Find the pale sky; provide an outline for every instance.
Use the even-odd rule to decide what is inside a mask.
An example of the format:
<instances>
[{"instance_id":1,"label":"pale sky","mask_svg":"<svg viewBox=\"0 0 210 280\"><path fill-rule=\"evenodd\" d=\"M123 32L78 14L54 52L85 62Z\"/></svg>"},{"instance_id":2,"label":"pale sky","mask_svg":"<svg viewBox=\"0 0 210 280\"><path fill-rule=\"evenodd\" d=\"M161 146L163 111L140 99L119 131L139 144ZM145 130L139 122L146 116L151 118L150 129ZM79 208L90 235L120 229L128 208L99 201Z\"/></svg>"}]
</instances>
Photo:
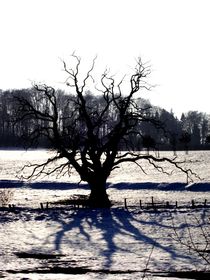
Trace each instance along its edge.
<instances>
[{"instance_id":1,"label":"pale sky","mask_svg":"<svg viewBox=\"0 0 210 280\"><path fill-rule=\"evenodd\" d=\"M172 109L178 117L183 112L194 110L210 113L210 0L74 0L0 0L0 33L1 37L0 54L0 89L31 87L31 82L44 82L57 88L62 87L66 77L60 59L68 60L69 55L74 51L87 63L98 54L97 65L102 72L108 66L113 73L125 73L135 66L135 58L141 56L142 60L150 64L152 71L150 81L153 85L157 85L152 91L145 95L154 105L158 105L168 110Z\"/></svg>"}]
</instances>

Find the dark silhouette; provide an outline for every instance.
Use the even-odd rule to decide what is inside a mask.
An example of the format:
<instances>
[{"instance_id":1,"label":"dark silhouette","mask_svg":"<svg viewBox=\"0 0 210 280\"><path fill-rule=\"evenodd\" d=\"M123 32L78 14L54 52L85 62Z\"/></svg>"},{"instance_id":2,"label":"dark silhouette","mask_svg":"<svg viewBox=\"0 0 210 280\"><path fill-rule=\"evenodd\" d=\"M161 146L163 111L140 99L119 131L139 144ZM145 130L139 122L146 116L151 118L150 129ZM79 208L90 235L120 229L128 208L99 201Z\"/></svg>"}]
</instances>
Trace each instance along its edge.
<instances>
[{"instance_id":1,"label":"dark silhouette","mask_svg":"<svg viewBox=\"0 0 210 280\"><path fill-rule=\"evenodd\" d=\"M188 154L189 146L190 141L191 143L191 136L187 131L183 131L181 136L179 140L182 144L183 143L185 148L186 154Z\"/></svg>"},{"instance_id":2,"label":"dark silhouette","mask_svg":"<svg viewBox=\"0 0 210 280\"><path fill-rule=\"evenodd\" d=\"M155 149L156 147L156 143L154 139L149 135L144 135L142 138L142 143L143 147L147 149L147 153L149 154L150 149Z\"/></svg>"},{"instance_id":3,"label":"dark silhouette","mask_svg":"<svg viewBox=\"0 0 210 280\"><path fill-rule=\"evenodd\" d=\"M148 118L157 120L165 127L165 130L159 129L152 123L147 121L138 122L135 128L139 130L139 136L135 133L129 135L126 140L132 148L134 150L140 150L145 149L141 138L147 135L151 137L155 140L157 150L173 150L175 156L177 151L186 149L186 145L182 142L179 141L183 133L186 132L190 135L191 140L188 144L188 150L201 150L210 148L209 141L207 141L209 134L209 117L204 113L193 111L183 114L180 120L174 116L173 112L168 112L164 109L157 107L151 105L149 101L138 97L135 101ZM48 139L44 134L34 141L32 143L28 136L30 132L34 130L37 126L42 124L37 120L33 119L28 116L27 120L21 119L14 126L18 104L14 100L14 96L22 97L29 100L29 102L38 108L41 103L37 99L34 88L27 89L13 90L0 91L0 147L4 148L7 147L33 147L51 148L52 146ZM69 114L70 106L62 106L69 100L71 95L72 101L75 97L70 93L66 94L63 90L56 90L56 94L59 100L57 104L59 113L64 116ZM87 102L97 104L102 108L104 105L104 99L89 92L85 92L85 98L89 101ZM122 142L120 146L120 150L127 150L126 143ZM113 112L113 118L115 113Z\"/></svg>"},{"instance_id":4,"label":"dark silhouette","mask_svg":"<svg viewBox=\"0 0 210 280\"><path fill-rule=\"evenodd\" d=\"M185 170L177 163L175 158L171 159L143 153L135 150L131 139L146 139L140 129L142 123L148 123L150 127L154 127L154 131L162 133L161 139L168 136L164 126L151 111L150 105L141 107L139 100L135 99L135 94L143 89L151 89L146 80L150 73L150 69L142 63L141 59L138 60L135 68L129 79L129 89L127 95L122 94L122 89L123 79L118 84L113 77L106 70L101 76L99 92L100 96L94 96L87 91L87 84L93 79L92 75L95 65L95 59L83 79L80 78L81 66L81 60L78 56L72 55L75 65L70 69L63 61L64 69L68 76L66 83L74 93L70 95L63 95L58 91L51 87L44 85L34 85L34 89L29 96L23 94L15 95L16 113L16 122L26 124L27 129L24 134L30 144L35 144L45 138L56 153L44 163L40 164L31 164L33 171L28 178L33 178L43 174L50 174L57 171L61 173L70 172L72 167L77 171L80 176L81 180L88 183L91 191L89 198L89 205L92 207L110 207L111 204L106 192L106 185L107 179L113 170L117 168L123 163L135 163L140 166L140 160L146 160L160 171L164 172L163 168L157 165L162 162L167 162L189 175L193 174L191 170ZM49 165L56 162L60 162L53 168L47 169ZM125 150L127 152L119 152Z\"/></svg>"}]
</instances>

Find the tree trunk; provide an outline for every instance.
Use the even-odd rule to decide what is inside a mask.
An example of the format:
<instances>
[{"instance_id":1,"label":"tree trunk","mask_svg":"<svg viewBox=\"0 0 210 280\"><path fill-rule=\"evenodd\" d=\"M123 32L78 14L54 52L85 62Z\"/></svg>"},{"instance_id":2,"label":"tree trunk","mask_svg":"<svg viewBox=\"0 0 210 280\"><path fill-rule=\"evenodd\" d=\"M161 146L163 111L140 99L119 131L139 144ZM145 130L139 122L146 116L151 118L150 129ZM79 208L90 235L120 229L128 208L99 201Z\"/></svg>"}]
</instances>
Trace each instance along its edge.
<instances>
[{"instance_id":1,"label":"tree trunk","mask_svg":"<svg viewBox=\"0 0 210 280\"><path fill-rule=\"evenodd\" d=\"M91 191L89 198L89 206L95 208L109 208L111 207L111 203L108 197L106 190L106 180L105 182L102 180L95 180L91 182L89 182L89 184Z\"/></svg>"}]
</instances>

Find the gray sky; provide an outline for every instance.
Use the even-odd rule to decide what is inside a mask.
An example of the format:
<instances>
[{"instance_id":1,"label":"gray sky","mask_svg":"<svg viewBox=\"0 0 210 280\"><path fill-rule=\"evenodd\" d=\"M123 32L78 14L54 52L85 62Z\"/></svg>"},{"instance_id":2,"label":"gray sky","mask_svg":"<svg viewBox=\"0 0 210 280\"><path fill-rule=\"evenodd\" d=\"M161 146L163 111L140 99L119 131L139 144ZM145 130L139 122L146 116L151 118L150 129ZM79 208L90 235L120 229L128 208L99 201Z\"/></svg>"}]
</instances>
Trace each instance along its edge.
<instances>
[{"instance_id":1,"label":"gray sky","mask_svg":"<svg viewBox=\"0 0 210 280\"><path fill-rule=\"evenodd\" d=\"M62 69L61 59L68 60L69 55L74 51L84 59L84 64L88 65L95 55L98 55L97 63L99 71L103 71L106 67L110 68L112 73L124 74L135 66L135 58L141 56L143 60L151 65L152 72L150 82L157 86L150 92L145 95L152 103L173 111L179 116L181 112L185 112L189 110L196 110L210 113L210 81L209 77L210 57L210 36L209 32L210 24L210 0L74 0L0 0L0 32L1 36L0 67L0 89L30 87L32 81L43 82L58 87L62 87L66 77Z\"/></svg>"}]
</instances>

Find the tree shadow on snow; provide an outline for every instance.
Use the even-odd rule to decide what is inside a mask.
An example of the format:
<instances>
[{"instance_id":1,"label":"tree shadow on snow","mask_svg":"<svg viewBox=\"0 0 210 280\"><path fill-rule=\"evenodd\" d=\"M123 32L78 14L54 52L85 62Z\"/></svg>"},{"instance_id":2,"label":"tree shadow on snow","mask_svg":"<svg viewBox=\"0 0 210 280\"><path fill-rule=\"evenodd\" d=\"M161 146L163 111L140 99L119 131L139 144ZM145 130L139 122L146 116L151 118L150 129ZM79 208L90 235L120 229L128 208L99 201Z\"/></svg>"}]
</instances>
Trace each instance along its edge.
<instances>
[{"instance_id":1,"label":"tree shadow on snow","mask_svg":"<svg viewBox=\"0 0 210 280\"><path fill-rule=\"evenodd\" d=\"M170 242L163 244L163 236L154 235L148 230L145 231L142 229L148 226L155 231L161 230L160 235L163 234L164 228L168 233L172 227L172 226L167 225L160 219L154 216L154 219L140 219L142 215L138 215L138 218L132 213L123 209L106 209L102 210L86 209L78 209L71 215L66 213L62 215L49 216L49 219L59 223L60 229L52 235L48 236L49 239L45 240L46 245L52 237L54 240L54 249L58 252L63 253L66 249L63 247L71 248L79 256L79 251L84 249L83 246L86 248L91 248L95 258L103 258L103 267L108 269L112 266L114 257L117 254L135 254L140 261L146 263L147 259L152 247L159 252L160 251L170 256L170 259L181 259L183 262L190 259L190 257L177 252L173 246L169 246ZM151 256L151 260L157 269L159 264L158 265L157 253L155 256ZM86 255L87 259L90 258L90 253ZM147 248L147 252L141 252ZM138 246L139 250L135 248Z\"/></svg>"}]
</instances>

